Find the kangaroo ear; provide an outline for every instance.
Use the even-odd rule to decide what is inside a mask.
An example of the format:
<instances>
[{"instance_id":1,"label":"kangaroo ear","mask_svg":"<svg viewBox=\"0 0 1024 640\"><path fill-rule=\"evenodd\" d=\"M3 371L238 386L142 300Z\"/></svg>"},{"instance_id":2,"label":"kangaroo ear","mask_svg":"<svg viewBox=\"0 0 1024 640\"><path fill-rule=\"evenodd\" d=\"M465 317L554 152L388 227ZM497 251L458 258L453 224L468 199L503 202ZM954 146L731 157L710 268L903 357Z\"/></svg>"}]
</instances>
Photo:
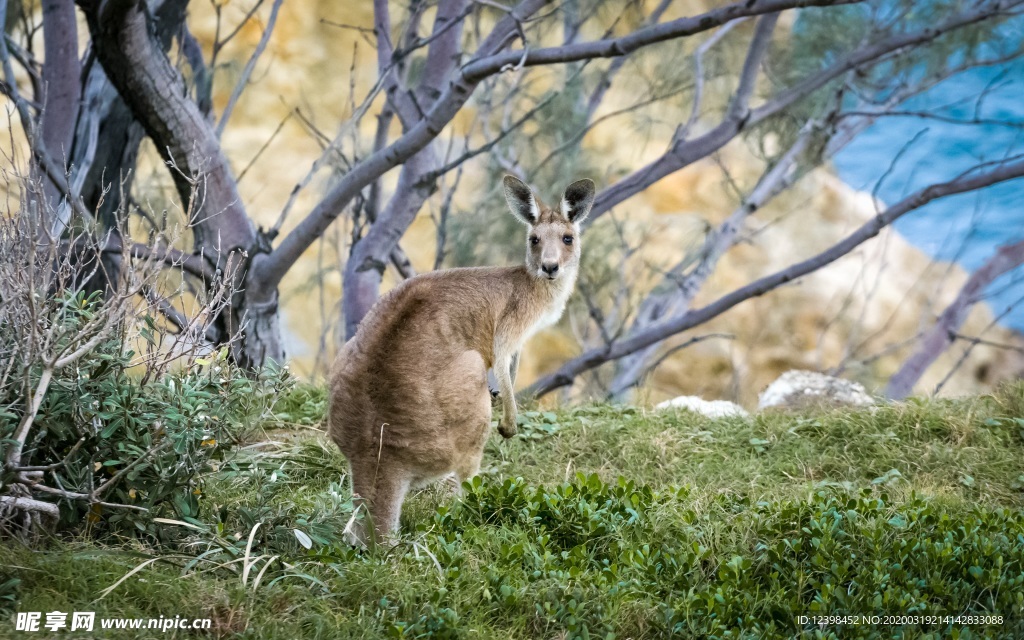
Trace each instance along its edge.
<instances>
[{"instance_id":1,"label":"kangaroo ear","mask_svg":"<svg viewBox=\"0 0 1024 640\"><path fill-rule=\"evenodd\" d=\"M507 174L503 179L504 194L510 210L515 217L525 224L531 226L537 223L540 213L539 206L536 198L530 188L516 177Z\"/></svg>"},{"instance_id":2,"label":"kangaroo ear","mask_svg":"<svg viewBox=\"0 0 1024 640\"><path fill-rule=\"evenodd\" d=\"M594 182L588 178L571 183L566 189L561 200L561 209L564 216L572 223L580 223L588 216L595 199L596 186Z\"/></svg>"}]
</instances>

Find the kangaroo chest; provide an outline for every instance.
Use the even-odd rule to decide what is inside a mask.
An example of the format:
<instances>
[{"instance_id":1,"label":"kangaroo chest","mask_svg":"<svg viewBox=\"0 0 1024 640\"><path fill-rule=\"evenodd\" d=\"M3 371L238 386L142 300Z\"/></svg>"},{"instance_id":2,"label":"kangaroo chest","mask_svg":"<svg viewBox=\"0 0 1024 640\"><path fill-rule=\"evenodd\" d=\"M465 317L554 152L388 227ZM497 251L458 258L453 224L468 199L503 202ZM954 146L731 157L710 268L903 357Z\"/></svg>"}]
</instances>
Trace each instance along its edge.
<instances>
[{"instance_id":1,"label":"kangaroo chest","mask_svg":"<svg viewBox=\"0 0 1024 640\"><path fill-rule=\"evenodd\" d=\"M574 284L573 280L568 279L559 287L554 291L550 303L546 305L542 312L527 329L523 336L522 341L524 342L540 330L556 324L563 314Z\"/></svg>"}]
</instances>

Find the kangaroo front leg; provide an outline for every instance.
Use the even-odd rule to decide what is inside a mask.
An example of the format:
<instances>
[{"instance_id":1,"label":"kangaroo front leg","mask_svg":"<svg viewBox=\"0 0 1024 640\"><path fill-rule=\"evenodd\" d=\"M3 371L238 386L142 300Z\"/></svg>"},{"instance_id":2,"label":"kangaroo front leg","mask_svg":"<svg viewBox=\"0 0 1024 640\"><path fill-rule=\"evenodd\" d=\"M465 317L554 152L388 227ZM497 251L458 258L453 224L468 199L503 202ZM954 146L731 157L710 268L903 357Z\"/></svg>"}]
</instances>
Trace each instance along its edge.
<instances>
[{"instance_id":1,"label":"kangaroo front leg","mask_svg":"<svg viewBox=\"0 0 1024 640\"><path fill-rule=\"evenodd\" d=\"M512 354L510 361L510 379L512 387L514 388L517 377L518 370L521 351L517 351Z\"/></svg>"},{"instance_id":2,"label":"kangaroo front leg","mask_svg":"<svg viewBox=\"0 0 1024 640\"><path fill-rule=\"evenodd\" d=\"M513 381L511 369L513 354L509 353L499 352L495 369L503 410L502 418L499 424L499 433L506 438L510 438L516 435L517 431L516 421L517 415L517 408L514 394Z\"/></svg>"},{"instance_id":3,"label":"kangaroo front leg","mask_svg":"<svg viewBox=\"0 0 1024 640\"><path fill-rule=\"evenodd\" d=\"M517 376L519 365L520 352L516 352L511 355L510 370L510 378L513 389L514 388ZM497 381L497 377L492 370L488 370L488 387L492 398L498 398L500 394Z\"/></svg>"}]
</instances>

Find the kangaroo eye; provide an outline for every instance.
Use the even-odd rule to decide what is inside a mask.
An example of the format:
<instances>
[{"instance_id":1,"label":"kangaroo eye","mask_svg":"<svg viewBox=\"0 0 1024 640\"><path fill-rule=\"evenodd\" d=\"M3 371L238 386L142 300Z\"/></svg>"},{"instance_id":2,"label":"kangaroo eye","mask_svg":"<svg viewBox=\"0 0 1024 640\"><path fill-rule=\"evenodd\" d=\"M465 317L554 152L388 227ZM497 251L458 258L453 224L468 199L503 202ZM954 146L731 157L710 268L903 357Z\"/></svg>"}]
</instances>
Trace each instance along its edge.
<instances>
[{"instance_id":1,"label":"kangaroo eye","mask_svg":"<svg viewBox=\"0 0 1024 640\"><path fill-rule=\"evenodd\" d=\"M563 236L563 243L567 245L572 245L573 241L573 237L570 235L565 235L567 236Z\"/></svg>"},{"instance_id":2,"label":"kangaroo eye","mask_svg":"<svg viewBox=\"0 0 1024 640\"><path fill-rule=\"evenodd\" d=\"M537 245L539 242L539 237L535 236L530 236L530 241L531 245Z\"/></svg>"}]
</instances>

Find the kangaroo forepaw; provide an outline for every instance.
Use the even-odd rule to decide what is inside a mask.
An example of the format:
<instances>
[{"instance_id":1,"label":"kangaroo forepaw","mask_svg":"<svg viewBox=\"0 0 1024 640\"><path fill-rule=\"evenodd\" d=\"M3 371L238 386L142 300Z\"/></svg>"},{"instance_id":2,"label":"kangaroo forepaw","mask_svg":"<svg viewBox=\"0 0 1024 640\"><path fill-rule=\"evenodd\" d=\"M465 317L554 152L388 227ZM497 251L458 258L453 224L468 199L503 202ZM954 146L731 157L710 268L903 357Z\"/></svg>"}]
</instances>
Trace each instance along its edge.
<instances>
[{"instance_id":1,"label":"kangaroo forepaw","mask_svg":"<svg viewBox=\"0 0 1024 640\"><path fill-rule=\"evenodd\" d=\"M517 428L515 424L509 425L503 424L499 424L498 430L501 435L506 439L513 438L517 433Z\"/></svg>"}]
</instances>

